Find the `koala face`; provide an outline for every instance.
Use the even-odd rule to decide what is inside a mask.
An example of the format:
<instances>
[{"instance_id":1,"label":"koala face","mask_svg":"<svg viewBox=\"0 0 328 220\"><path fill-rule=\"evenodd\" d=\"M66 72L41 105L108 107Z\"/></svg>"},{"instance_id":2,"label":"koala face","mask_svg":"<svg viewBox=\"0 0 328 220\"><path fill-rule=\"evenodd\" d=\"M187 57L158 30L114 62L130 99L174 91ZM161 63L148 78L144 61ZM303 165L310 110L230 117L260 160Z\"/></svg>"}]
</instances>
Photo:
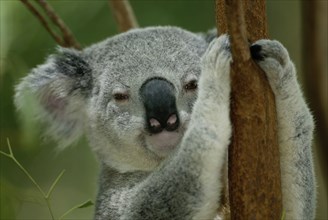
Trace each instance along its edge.
<instances>
[{"instance_id":1,"label":"koala face","mask_svg":"<svg viewBox=\"0 0 328 220\"><path fill-rule=\"evenodd\" d=\"M173 27L156 27L134 30L121 34L89 47L81 52L64 51L59 57L51 57L45 64L34 69L30 75L25 78L17 88L16 102L20 106L23 87L30 87L34 96L38 96L43 110L41 117L42 121L51 122L53 127L48 133L57 139L63 140L67 138L71 142L82 133L86 134L92 147L102 162L121 171L146 170L152 170L165 158L177 148L187 127L193 105L197 97L197 82L200 76L200 60L208 45L205 39L195 34Z\"/></svg>"},{"instance_id":2,"label":"koala face","mask_svg":"<svg viewBox=\"0 0 328 220\"><path fill-rule=\"evenodd\" d=\"M200 74L200 59L208 44L203 39L193 34L174 28L148 28L128 32L86 49L85 53L89 55L88 61L95 72L96 80L89 105L88 115L89 121L88 132L91 145L102 158L113 167L118 167L122 170L141 169L153 169L160 161L171 153L179 144L187 127L193 104L197 96L197 84Z\"/></svg>"}]
</instances>

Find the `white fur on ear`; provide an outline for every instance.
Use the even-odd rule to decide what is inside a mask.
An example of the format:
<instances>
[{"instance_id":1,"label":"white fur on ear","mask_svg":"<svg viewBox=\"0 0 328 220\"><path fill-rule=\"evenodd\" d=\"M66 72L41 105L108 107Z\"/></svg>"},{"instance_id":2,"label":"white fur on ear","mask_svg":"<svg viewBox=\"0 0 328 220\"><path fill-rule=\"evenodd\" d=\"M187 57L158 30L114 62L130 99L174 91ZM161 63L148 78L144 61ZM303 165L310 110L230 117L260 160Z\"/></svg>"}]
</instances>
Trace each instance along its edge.
<instances>
[{"instance_id":1,"label":"white fur on ear","mask_svg":"<svg viewBox=\"0 0 328 220\"><path fill-rule=\"evenodd\" d=\"M27 107L32 104L36 111L34 112L36 119L46 124L45 134L51 137L59 143L59 147L63 148L71 144L75 141L83 134L84 130L85 113L84 111L86 102L92 87L92 75L91 70L88 64L83 58L81 52L75 50L59 48L59 54L50 56L45 63L35 68L16 86L15 103L18 109L22 111ZM34 103L29 103L32 99Z\"/></svg>"}]
</instances>

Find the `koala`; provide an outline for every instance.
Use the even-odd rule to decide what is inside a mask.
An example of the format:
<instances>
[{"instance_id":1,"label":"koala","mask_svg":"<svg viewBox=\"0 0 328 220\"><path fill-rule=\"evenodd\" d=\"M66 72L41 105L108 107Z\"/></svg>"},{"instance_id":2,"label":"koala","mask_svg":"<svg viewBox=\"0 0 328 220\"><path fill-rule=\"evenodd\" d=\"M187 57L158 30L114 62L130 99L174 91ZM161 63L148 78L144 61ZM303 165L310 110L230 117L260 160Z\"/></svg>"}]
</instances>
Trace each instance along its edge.
<instances>
[{"instance_id":1,"label":"koala","mask_svg":"<svg viewBox=\"0 0 328 220\"><path fill-rule=\"evenodd\" d=\"M59 48L57 53L48 57L45 63L32 70L16 87L15 103L20 110L31 96L35 101L37 119L46 125L46 134L56 140L61 148L71 145L82 135L86 136L101 165L98 193L94 218L98 220L111 219L131 220L136 219L150 220L155 219L215 219L221 202L220 198L226 176L219 172L224 168L231 136L230 107L230 65L232 61L228 36L213 37L192 33L177 27L149 27L131 30L90 46L81 51L71 49ZM249 46L252 57L265 72L275 96L277 109L279 143L281 162L281 178L283 197L283 207L286 219L313 219L315 208L315 184L311 146L314 123L297 80L295 68L284 46L277 41L267 40L260 40Z\"/></svg>"}]
</instances>

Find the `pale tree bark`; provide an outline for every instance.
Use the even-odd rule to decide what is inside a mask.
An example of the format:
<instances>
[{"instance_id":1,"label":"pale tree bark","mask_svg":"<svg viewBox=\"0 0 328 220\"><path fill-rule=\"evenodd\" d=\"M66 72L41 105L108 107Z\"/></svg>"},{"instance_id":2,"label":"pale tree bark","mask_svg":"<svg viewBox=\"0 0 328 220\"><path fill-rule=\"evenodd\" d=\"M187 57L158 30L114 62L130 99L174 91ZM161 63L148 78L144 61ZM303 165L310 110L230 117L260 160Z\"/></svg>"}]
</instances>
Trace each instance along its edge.
<instances>
[{"instance_id":1,"label":"pale tree bark","mask_svg":"<svg viewBox=\"0 0 328 220\"><path fill-rule=\"evenodd\" d=\"M233 125L233 132L232 143L229 148L229 167L228 171L229 181L229 196L232 219L281 219L282 213L282 205L279 148L278 147L275 103L273 94L262 70L252 61L249 50L249 42L253 42L259 39L268 37L265 7L265 0L216 0L217 24L221 33L228 33L230 36L233 61L231 73L231 117Z\"/></svg>"},{"instance_id":2,"label":"pale tree bark","mask_svg":"<svg viewBox=\"0 0 328 220\"><path fill-rule=\"evenodd\" d=\"M328 22L327 20L328 1L313 0L311 1L302 1L303 15L303 55L304 83L310 107L314 114L316 125L316 131L318 142L318 153L322 169L326 170L328 150L328 137L327 133L328 129L328 73L327 69L328 52L327 40L328 42L327 31ZM327 175L324 175L325 184L327 182Z\"/></svg>"},{"instance_id":3,"label":"pale tree bark","mask_svg":"<svg viewBox=\"0 0 328 220\"><path fill-rule=\"evenodd\" d=\"M128 29L136 28L138 27L138 23L135 17L134 13L130 4L128 0L109 0L109 4L115 19L118 25L118 28L120 32L124 32L130 30Z\"/></svg>"}]
</instances>

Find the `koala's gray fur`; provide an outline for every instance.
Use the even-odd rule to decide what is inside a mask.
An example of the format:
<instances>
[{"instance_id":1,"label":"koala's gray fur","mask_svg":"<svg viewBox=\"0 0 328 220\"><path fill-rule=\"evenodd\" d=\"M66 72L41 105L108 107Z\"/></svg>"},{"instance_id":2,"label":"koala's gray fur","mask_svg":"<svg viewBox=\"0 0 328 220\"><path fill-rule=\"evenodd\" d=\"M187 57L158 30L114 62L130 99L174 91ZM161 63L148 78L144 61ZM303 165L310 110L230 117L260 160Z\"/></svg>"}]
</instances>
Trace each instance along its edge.
<instances>
[{"instance_id":1,"label":"koala's gray fur","mask_svg":"<svg viewBox=\"0 0 328 220\"><path fill-rule=\"evenodd\" d=\"M16 88L16 103L19 109L25 104L26 95L36 98L39 107L36 116L48 125L47 133L57 140L62 147L68 146L83 134L87 135L91 146L102 164L99 192L96 205L95 219L214 219L218 208L223 176L218 172L223 169L231 134L231 125L229 117L230 69L231 58L228 37L224 35L209 43L206 39L210 38L174 27L151 27L153 28L136 29L113 37L80 51L59 48L57 55L51 55L44 64L35 68ZM287 219L313 219L315 206L315 186L311 148L313 125L312 117L307 107L296 79L296 72L285 48L278 41L260 40L255 43L252 53L260 66L266 73L276 97L278 122L284 209ZM152 135L146 127L158 126L158 121L146 120L145 100L139 94L146 81L154 77L174 95L176 114L179 120L179 127L173 131L166 130ZM176 118L168 118L167 123L172 121L177 123ZM199 86L198 92L194 85L197 80ZM165 93L161 98L168 98Z\"/></svg>"}]
</instances>

